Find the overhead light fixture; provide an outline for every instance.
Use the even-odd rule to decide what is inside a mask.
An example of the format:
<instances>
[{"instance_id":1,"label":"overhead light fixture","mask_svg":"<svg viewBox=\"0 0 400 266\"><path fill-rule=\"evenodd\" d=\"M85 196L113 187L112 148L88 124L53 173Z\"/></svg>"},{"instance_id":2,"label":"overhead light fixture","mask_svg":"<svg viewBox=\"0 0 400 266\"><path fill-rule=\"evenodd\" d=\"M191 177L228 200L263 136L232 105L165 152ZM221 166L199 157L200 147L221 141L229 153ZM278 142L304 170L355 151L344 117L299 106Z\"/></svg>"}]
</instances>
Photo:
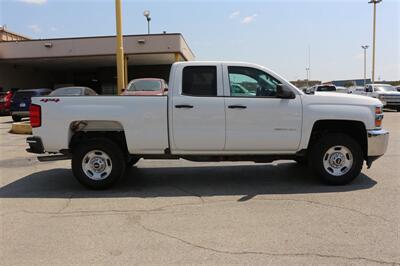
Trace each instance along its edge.
<instances>
[{"instance_id":1,"label":"overhead light fixture","mask_svg":"<svg viewBox=\"0 0 400 266\"><path fill-rule=\"evenodd\" d=\"M150 34L150 23L151 19L150 12L149 10L146 10L143 12L144 18L145 16L148 23L148 34Z\"/></svg>"}]
</instances>

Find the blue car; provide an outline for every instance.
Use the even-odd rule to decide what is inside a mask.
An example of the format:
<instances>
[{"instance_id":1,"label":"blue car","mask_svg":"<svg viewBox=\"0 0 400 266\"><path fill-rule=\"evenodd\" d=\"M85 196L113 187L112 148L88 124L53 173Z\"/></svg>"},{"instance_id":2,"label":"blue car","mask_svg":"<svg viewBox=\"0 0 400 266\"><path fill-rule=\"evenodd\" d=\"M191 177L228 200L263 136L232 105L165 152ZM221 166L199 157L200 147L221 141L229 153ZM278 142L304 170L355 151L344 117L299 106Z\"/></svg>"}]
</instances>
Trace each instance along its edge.
<instances>
[{"instance_id":1,"label":"blue car","mask_svg":"<svg viewBox=\"0 0 400 266\"><path fill-rule=\"evenodd\" d=\"M34 97L39 97L44 96L49 94L52 90L44 88L39 88L41 89L34 89L18 90L14 95L11 101L10 110L10 111L12 118L15 122L19 122L24 117L29 117L29 109L31 102L31 98Z\"/></svg>"}]
</instances>

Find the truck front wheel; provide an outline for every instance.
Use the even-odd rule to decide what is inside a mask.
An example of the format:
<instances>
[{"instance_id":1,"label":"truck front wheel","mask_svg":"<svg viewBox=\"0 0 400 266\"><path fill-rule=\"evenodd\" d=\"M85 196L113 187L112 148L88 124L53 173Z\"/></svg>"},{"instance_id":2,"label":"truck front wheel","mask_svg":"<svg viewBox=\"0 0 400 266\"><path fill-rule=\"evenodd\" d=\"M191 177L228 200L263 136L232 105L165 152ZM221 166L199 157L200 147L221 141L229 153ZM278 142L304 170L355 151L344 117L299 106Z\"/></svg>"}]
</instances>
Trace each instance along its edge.
<instances>
[{"instance_id":1,"label":"truck front wheel","mask_svg":"<svg viewBox=\"0 0 400 266\"><path fill-rule=\"evenodd\" d=\"M328 134L316 141L312 147L309 163L315 174L321 178L323 182L333 185L345 185L352 181L360 174L363 163L363 153L359 144L353 139L347 135L338 133L334 134Z\"/></svg>"},{"instance_id":2,"label":"truck front wheel","mask_svg":"<svg viewBox=\"0 0 400 266\"><path fill-rule=\"evenodd\" d=\"M121 148L113 142L105 138L97 138L83 141L73 150L72 161L72 166L73 174L81 184L91 189L107 189L116 183L120 177L124 175L126 165L125 162L126 160Z\"/></svg>"},{"instance_id":3,"label":"truck front wheel","mask_svg":"<svg viewBox=\"0 0 400 266\"><path fill-rule=\"evenodd\" d=\"M140 159L140 157L130 157L127 162L126 166L128 167L126 168L131 168L135 166L136 164Z\"/></svg>"}]
</instances>

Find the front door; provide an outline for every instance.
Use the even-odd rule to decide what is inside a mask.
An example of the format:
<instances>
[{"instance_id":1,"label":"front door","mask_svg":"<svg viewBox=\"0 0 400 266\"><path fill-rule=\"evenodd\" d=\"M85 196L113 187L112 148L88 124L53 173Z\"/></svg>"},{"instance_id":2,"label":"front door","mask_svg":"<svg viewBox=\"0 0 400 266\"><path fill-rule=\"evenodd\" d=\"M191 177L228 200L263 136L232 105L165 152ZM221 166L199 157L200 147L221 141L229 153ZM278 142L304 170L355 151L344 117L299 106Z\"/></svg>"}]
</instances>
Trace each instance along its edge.
<instances>
[{"instance_id":1,"label":"front door","mask_svg":"<svg viewBox=\"0 0 400 266\"><path fill-rule=\"evenodd\" d=\"M283 83L263 70L246 66L241 67L235 66L224 65L225 86L229 89L224 91L227 97L225 99L226 123L226 151L242 153L245 151L249 153L271 152L278 151L288 152L297 150L300 141L302 120L302 108L300 96L297 94L295 99L282 99L276 97L277 91L277 85Z\"/></svg>"},{"instance_id":2,"label":"front door","mask_svg":"<svg viewBox=\"0 0 400 266\"><path fill-rule=\"evenodd\" d=\"M170 109L172 112L172 130L173 142L171 145L175 153L183 153L188 152L193 153L197 153L217 151L223 151L225 143L225 110L223 94L222 75L221 64L207 64L205 65L198 65L182 66L177 72L182 73L182 83L174 88L174 93Z\"/></svg>"}]
</instances>

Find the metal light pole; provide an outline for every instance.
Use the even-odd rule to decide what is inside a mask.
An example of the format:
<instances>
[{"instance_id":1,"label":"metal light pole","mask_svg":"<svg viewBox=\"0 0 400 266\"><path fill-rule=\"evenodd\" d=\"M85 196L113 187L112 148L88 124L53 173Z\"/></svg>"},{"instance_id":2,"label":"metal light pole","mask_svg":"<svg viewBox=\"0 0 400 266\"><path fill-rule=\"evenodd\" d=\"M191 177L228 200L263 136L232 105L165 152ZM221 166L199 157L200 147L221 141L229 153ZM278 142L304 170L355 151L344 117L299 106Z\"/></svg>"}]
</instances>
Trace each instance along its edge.
<instances>
[{"instance_id":1,"label":"metal light pole","mask_svg":"<svg viewBox=\"0 0 400 266\"><path fill-rule=\"evenodd\" d=\"M308 46L308 70L309 74L308 75L308 79L311 79L311 49L309 44Z\"/></svg>"},{"instance_id":2,"label":"metal light pole","mask_svg":"<svg viewBox=\"0 0 400 266\"><path fill-rule=\"evenodd\" d=\"M116 24L116 44L117 42L116 51L117 73L117 92L119 96L121 94L124 87L124 79L125 81L124 72L124 50L123 46L122 27L121 3L121 0L115 0Z\"/></svg>"},{"instance_id":3,"label":"metal light pole","mask_svg":"<svg viewBox=\"0 0 400 266\"><path fill-rule=\"evenodd\" d=\"M364 51L364 88L366 85L366 50L367 50L369 46L367 45L362 45L361 47Z\"/></svg>"},{"instance_id":4,"label":"metal light pole","mask_svg":"<svg viewBox=\"0 0 400 266\"><path fill-rule=\"evenodd\" d=\"M307 87L309 87L309 74L310 68L308 68L310 67L306 68L307 78Z\"/></svg>"},{"instance_id":5,"label":"metal light pole","mask_svg":"<svg viewBox=\"0 0 400 266\"><path fill-rule=\"evenodd\" d=\"M146 18L148 23L148 34L150 34L150 23L151 19L150 12L149 10L145 10L143 13L143 14Z\"/></svg>"},{"instance_id":6,"label":"metal light pole","mask_svg":"<svg viewBox=\"0 0 400 266\"><path fill-rule=\"evenodd\" d=\"M374 84L375 80L375 49L376 23L376 4L381 2L383 0L371 0L367 3L369 3L374 5L373 10L373 42L372 49L373 47L372 58L372 84Z\"/></svg>"}]
</instances>

